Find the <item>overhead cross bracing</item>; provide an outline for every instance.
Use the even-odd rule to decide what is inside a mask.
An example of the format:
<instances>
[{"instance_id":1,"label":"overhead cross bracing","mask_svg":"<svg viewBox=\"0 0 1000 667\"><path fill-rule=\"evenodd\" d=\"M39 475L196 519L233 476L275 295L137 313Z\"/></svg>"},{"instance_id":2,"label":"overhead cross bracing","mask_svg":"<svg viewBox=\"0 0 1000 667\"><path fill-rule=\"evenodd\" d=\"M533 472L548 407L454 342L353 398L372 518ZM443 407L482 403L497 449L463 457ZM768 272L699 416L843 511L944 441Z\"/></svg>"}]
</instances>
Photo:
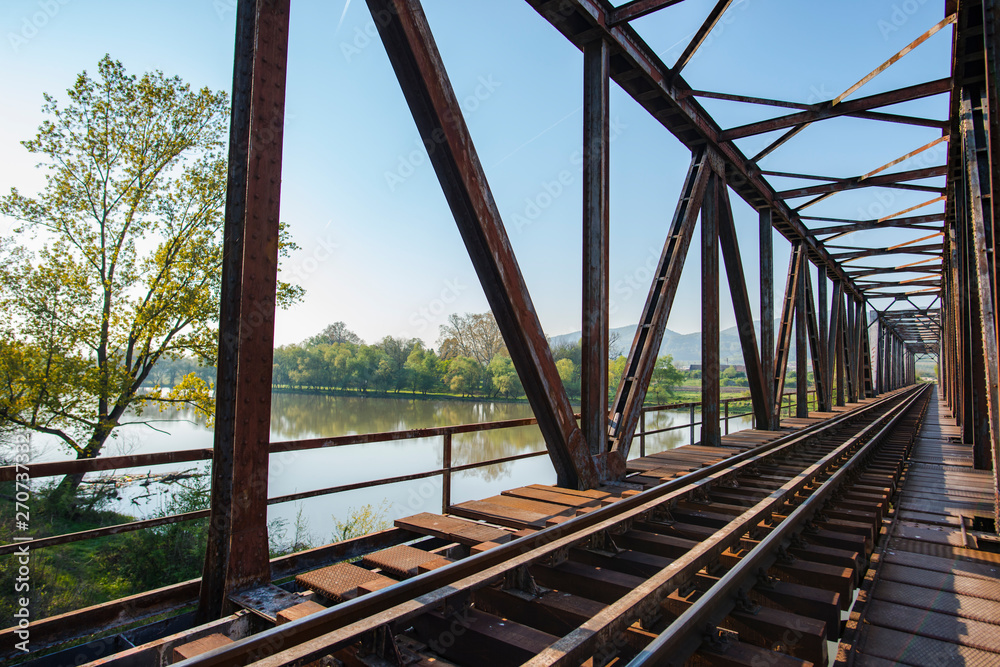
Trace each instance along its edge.
<instances>
[{"instance_id":1,"label":"overhead cross bracing","mask_svg":"<svg viewBox=\"0 0 1000 667\"><path fill-rule=\"evenodd\" d=\"M779 408L789 370L802 379L813 373L819 408L828 410L914 381L916 355L938 350L947 399L956 402L986 466L996 437L996 336L993 280L991 179L995 170L995 88L984 84L996 58L989 38L996 19L992 2L946 2L940 16L901 49L850 74L851 84L808 103L692 87L685 78L728 12L755 10L727 0L717 1L683 42L679 56L668 64L645 38L648 22L688 4L639 0L616 7L603 0L527 0L531 7L583 53L583 188L582 419L577 423L469 127L420 2L413 0L368 0L385 49L429 157L533 409L561 486L584 489L622 477L687 255L701 255L703 443L719 442L719 278L725 267L758 428L780 429ZM616 84L691 152L691 162L614 399L607 404L609 193L609 87ZM285 4L240 3L233 131L255 137L254 126L282 108L288 16ZM813 166L781 167L781 155L800 142L809 142L843 119L879 125L881 138L896 132L921 132L920 140L853 173L833 173L823 166L837 153L816 151ZM263 429L240 419L240 397L220 390L220 424L225 425L216 474L220 489L260 490L243 504L264 504L267 495L254 468L234 464L266 444ZM729 192L758 211L761 304L751 303ZM268 378L269 361L255 349L257 329L245 336L224 307L221 358L247 360L242 374ZM950 36L953 41L951 77L910 71L899 86L880 86L887 73L905 68L911 53ZM705 107L720 104L783 109L778 116L725 127ZM247 142L234 134L232 164L279 164L281 145ZM241 215L251 189L263 186L236 169L231 194L232 239L254 221ZM213 540L208 570L222 572L226 559L244 577L266 578L265 571ZM842 198L873 189L898 193L850 218L831 206ZM783 291L775 290L772 230L777 230L793 248ZM247 287L233 284L223 298L238 313ZM805 412L807 383L796 383L800 416ZM257 76L269 83L251 98ZM243 442L244 455L224 443ZM760 318L760 333L749 322ZM263 192L274 207L278 198Z\"/></svg>"}]
</instances>

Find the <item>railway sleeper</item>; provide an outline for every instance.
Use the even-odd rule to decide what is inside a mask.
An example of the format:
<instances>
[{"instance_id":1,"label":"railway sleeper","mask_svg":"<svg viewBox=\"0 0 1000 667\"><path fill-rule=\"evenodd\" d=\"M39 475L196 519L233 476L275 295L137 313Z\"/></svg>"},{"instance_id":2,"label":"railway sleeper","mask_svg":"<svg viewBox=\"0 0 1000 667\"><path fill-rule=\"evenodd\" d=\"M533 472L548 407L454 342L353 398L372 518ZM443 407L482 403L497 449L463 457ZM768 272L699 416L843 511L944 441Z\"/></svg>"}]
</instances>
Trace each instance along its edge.
<instances>
[{"instance_id":1,"label":"railway sleeper","mask_svg":"<svg viewBox=\"0 0 1000 667\"><path fill-rule=\"evenodd\" d=\"M826 664L828 656L826 622L811 617L770 607L762 607L748 598L723 620L721 627L736 632L740 642L779 652L820 665ZM663 608L675 618L684 612L700 598L703 592L695 590L684 597L679 592L671 593L663 603Z\"/></svg>"}]
</instances>

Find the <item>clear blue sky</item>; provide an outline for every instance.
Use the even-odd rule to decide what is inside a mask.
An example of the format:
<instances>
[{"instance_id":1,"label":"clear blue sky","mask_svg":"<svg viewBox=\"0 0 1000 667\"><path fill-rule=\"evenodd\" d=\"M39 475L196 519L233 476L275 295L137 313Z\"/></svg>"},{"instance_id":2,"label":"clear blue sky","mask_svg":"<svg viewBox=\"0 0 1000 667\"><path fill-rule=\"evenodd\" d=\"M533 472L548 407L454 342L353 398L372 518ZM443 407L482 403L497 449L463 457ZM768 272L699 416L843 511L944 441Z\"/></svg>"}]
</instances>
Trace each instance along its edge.
<instances>
[{"instance_id":1,"label":"clear blue sky","mask_svg":"<svg viewBox=\"0 0 1000 667\"><path fill-rule=\"evenodd\" d=\"M419 336L432 345L448 312L483 312L488 306L381 45L364 2L293 0L281 214L302 249L285 263L283 277L306 287L305 302L277 316L277 343L297 342L339 319L370 342L384 335ZM425 7L546 333L559 334L580 329L582 55L521 0L425 0ZM38 191L43 179L19 141L32 136L39 122L43 90L62 98L80 70L96 71L96 62L107 52L136 74L155 68L199 86L228 90L232 75L235 0L108 1L80 0L6 0L0 8L3 37L0 55L4 94L0 100L0 190ZM944 17L940 0L804 2L800 0L738 0L684 73L693 88L815 103L837 95ZM622 326L637 320L689 160L688 151L612 83L611 325ZM844 118L817 123L764 161L764 168L847 177L865 173L940 136L937 130ZM948 75L951 28L942 31L855 94L867 95ZM670 65L715 1L688 0L633 24ZM841 193L810 210L813 214L849 218L879 217L931 198L928 194L880 188ZM700 329L698 258L695 244L668 327L683 333ZM752 299L757 303L756 213L736 197L734 207ZM704 104L725 128L780 114L779 109L705 100ZM918 232L887 230L861 233L843 240L885 246L918 237ZM947 95L885 110L941 118L947 115ZM776 283L783 288L789 245L776 238ZM943 144L928 163L917 159L893 169L902 170L944 162ZM738 142L751 155L774 138L766 135ZM723 278L723 327L735 324ZM771 180L778 189L803 185L804 181ZM10 234L10 221L0 221L0 233ZM921 211L941 212L941 203Z\"/></svg>"}]
</instances>

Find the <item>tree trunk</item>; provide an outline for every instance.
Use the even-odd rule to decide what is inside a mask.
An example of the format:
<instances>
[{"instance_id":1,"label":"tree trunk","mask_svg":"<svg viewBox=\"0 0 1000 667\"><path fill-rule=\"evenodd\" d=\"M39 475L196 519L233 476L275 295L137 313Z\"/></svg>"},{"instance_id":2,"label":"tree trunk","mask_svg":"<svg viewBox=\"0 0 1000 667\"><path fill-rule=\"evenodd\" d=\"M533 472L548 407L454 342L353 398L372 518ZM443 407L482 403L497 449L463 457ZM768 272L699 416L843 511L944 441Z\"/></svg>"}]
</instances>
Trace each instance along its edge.
<instances>
[{"instance_id":1,"label":"tree trunk","mask_svg":"<svg viewBox=\"0 0 1000 667\"><path fill-rule=\"evenodd\" d=\"M54 499L67 502L70 508L75 508L77 503L77 493L86 473L67 474L59 484L53 494ZM82 452L78 453L77 460L96 458L99 454L114 427L102 426L97 428Z\"/></svg>"}]
</instances>

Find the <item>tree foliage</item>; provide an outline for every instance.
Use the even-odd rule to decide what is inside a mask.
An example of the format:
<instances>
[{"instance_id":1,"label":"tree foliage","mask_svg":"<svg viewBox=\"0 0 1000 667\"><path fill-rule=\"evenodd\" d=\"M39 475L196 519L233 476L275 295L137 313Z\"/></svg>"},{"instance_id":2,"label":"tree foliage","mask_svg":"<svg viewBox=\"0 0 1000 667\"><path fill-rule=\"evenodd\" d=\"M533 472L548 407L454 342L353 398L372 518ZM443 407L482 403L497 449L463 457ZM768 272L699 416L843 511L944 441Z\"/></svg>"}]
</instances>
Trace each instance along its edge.
<instances>
[{"instance_id":1,"label":"tree foliage","mask_svg":"<svg viewBox=\"0 0 1000 667\"><path fill-rule=\"evenodd\" d=\"M505 345L498 325L492 313L467 313L463 316L451 314L447 325L440 325L439 347L442 358L449 359L460 356L468 357L477 361L481 366L486 367L496 355L505 350Z\"/></svg>"},{"instance_id":2,"label":"tree foliage","mask_svg":"<svg viewBox=\"0 0 1000 667\"><path fill-rule=\"evenodd\" d=\"M194 372L175 382L171 392L139 391L158 361L187 355L211 367L215 359L222 250L221 229L226 180L227 95L206 89L194 90L178 78L155 71L138 77L127 74L122 64L106 56L99 62L96 77L81 73L62 104L46 93L43 111L47 116L33 139L22 142L47 171L45 188L33 198L14 189L0 201L0 213L20 221L17 234L32 241L4 243L0 256L0 421L57 437L80 458L96 457L115 428L150 406L184 402L210 413L210 387ZM286 304L300 296L301 290L282 284L278 303ZM283 255L292 246L283 242Z\"/></svg>"}]
</instances>

